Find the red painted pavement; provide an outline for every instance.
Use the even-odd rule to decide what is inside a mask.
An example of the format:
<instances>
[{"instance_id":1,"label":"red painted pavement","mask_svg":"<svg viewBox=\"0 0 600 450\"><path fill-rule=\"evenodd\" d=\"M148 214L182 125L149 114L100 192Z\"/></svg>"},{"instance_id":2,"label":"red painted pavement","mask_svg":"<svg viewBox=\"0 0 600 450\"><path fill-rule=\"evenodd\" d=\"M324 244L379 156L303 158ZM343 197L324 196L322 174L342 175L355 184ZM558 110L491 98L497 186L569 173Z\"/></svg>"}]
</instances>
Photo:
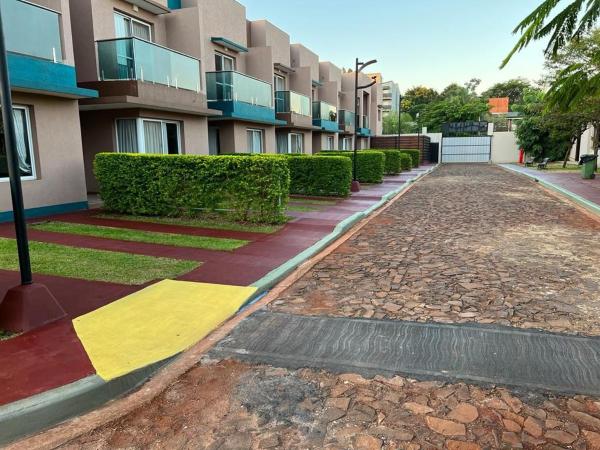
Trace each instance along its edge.
<instances>
[{"instance_id":1,"label":"red painted pavement","mask_svg":"<svg viewBox=\"0 0 600 450\"><path fill-rule=\"evenodd\" d=\"M347 199L332 205L326 205L315 212L292 212L295 219L275 234L225 231L193 227L125 221L93 217L98 211L92 211L54 216L48 219L142 230L251 240L249 244L232 252L225 252L184 248L30 230L30 239L72 246L192 260L204 262L199 268L178 278L184 280L246 286L256 281L277 267L329 234L339 222L359 211L363 211L406 181L407 175L387 178L383 184L371 186ZM69 318L0 343L0 406L80 379L95 372L75 334ZM144 287L130 286L41 275L35 275L36 281L47 285L71 318L87 313ZM0 296L19 282L18 273L0 270ZM0 237L14 237L13 224L0 224ZM34 219L29 222L38 222L45 219Z\"/></svg>"}]
</instances>

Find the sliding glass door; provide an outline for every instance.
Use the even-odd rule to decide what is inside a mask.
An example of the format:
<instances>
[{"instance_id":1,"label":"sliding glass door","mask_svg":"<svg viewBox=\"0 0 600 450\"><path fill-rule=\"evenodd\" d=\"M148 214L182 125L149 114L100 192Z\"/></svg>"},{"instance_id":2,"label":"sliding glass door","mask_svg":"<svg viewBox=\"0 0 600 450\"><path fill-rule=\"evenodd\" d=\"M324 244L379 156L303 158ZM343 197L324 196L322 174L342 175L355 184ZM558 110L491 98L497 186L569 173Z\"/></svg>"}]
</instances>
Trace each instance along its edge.
<instances>
[{"instance_id":1,"label":"sliding glass door","mask_svg":"<svg viewBox=\"0 0 600 450\"><path fill-rule=\"evenodd\" d=\"M168 154L177 154L181 153L181 139L180 126L179 122L151 119L136 118L138 119L118 119L116 122L118 152L125 153Z\"/></svg>"}]
</instances>

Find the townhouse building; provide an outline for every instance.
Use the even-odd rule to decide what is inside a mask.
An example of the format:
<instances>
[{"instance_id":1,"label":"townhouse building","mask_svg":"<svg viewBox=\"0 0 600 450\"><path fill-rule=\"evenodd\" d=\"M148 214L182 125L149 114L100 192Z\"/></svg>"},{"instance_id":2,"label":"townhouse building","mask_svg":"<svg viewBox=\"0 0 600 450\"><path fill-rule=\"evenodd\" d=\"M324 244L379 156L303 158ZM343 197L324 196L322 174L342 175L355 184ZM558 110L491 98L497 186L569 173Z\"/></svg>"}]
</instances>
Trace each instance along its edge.
<instances>
[{"instance_id":1,"label":"townhouse building","mask_svg":"<svg viewBox=\"0 0 600 450\"><path fill-rule=\"evenodd\" d=\"M299 43L292 44L288 33L266 20L247 20L246 8L236 0L1 0L0 5L4 20L19 142L19 154L25 201L31 215L87 208L87 194L99 191L93 172L93 161L98 152L131 152L161 154L314 153L322 150L353 149L354 130L359 131L359 148L369 148L369 136L380 133L382 94L379 84L359 92L359 115L354 115L354 73L346 73L330 62L320 61L318 54ZM0 221L12 217L8 183L1 182ZM0 181L7 180L6 159L0 154ZM368 75L361 74L360 84L369 83Z\"/></svg>"},{"instance_id":2,"label":"townhouse building","mask_svg":"<svg viewBox=\"0 0 600 450\"><path fill-rule=\"evenodd\" d=\"M0 4L8 54L8 69L12 88L13 112L16 127L18 163L29 216L69 211L86 208L87 200L78 106L78 100L97 97L97 92L77 87L70 12L68 0L1 0ZM13 217L6 156L3 150L0 154L0 220L6 221Z\"/></svg>"}]
</instances>

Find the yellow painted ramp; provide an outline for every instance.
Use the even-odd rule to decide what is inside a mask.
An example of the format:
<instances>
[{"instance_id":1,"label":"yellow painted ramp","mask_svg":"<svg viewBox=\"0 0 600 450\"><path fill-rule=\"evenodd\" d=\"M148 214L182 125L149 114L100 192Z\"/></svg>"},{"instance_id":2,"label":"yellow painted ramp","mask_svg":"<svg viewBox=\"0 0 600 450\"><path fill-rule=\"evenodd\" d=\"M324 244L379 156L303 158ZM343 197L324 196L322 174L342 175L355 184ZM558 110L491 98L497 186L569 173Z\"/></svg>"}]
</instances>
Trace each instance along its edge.
<instances>
[{"instance_id":1,"label":"yellow painted ramp","mask_svg":"<svg viewBox=\"0 0 600 450\"><path fill-rule=\"evenodd\" d=\"M165 359L185 350L206 336L228 318L233 315L257 289L253 287L244 287L164 280L94 311L73 320L74 327L98 375L107 381L124 375L151 364Z\"/></svg>"}]
</instances>

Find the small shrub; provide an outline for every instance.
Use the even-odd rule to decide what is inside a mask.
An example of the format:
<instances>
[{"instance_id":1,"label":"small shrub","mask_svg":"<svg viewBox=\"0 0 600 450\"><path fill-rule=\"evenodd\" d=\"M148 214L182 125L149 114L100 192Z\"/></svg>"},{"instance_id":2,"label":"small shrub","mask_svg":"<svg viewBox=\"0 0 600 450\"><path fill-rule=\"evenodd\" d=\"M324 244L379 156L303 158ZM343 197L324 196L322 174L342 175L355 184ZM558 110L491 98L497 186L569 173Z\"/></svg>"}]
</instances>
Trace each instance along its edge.
<instances>
[{"instance_id":1,"label":"small shrub","mask_svg":"<svg viewBox=\"0 0 600 450\"><path fill-rule=\"evenodd\" d=\"M107 210L119 213L136 215L173 216L193 215L200 210L211 211L222 209L233 219L269 223L278 223L285 220L285 210L289 194L290 175L286 159L278 157L260 158L227 156L171 155L158 155L103 153L97 155L94 164L94 171L100 185L100 195Z\"/></svg>"},{"instance_id":2,"label":"small shrub","mask_svg":"<svg viewBox=\"0 0 600 450\"><path fill-rule=\"evenodd\" d=\"M383 152L366 150L361 150L356 154L358 155L357 166L357 177L360 182L367 183L382 183L385 170L385 156ZM342 156L352 159L354 158L354 152L350 151L322 151L317 155L321 157Z\"/></svg>"},{"instance_id":3,"label":"small shrub","mask_svg":"<svg viewBox=\"0 0 600 450\"><path fill-rule=\"evenodd\" d=\"M418 168L420 164L420 160L421 154L420 150L416 149L401 149L400 152L403 153L407 154L411 157L412 161L412 167L414 168Z\"/></svg>"},{"instance_id":4,"label":"small shrub","mask_svg":"<svg viewBox=\"0 0 600 450\"><path fill-rule=\"evenodd\" d=\"M290 193L299 195L318 196L328 196L347 197L350 193L350 187L352 179L352 163L350 159L342 156L324 158L316 156L308 156L302 157L292 156L287 159L289 166L291 183L290 184Z\"/></svg>"},{"instance_id":5,"label":"small shrub","mask_svg":"<svg viewBox=\"0 0 600 450\"><path fill-rule=\"evenodd\" d=\"M396 149L371 149L371 151L375 151L384 153L385 159L385 175L396 175L402 172L400 157L401 158L402 153Z\"/></svg>"},{"instance_id":6,"label":"small shrub","mask_svg":"<svg viewBox=\"0 0 600 450\"><path fill-rule=\"evenodd\" d=\"M412 159L409 155L405 153L401 153L400 156L401 171L410 171L412 168Z\"/></svg>"}]
</instances>

